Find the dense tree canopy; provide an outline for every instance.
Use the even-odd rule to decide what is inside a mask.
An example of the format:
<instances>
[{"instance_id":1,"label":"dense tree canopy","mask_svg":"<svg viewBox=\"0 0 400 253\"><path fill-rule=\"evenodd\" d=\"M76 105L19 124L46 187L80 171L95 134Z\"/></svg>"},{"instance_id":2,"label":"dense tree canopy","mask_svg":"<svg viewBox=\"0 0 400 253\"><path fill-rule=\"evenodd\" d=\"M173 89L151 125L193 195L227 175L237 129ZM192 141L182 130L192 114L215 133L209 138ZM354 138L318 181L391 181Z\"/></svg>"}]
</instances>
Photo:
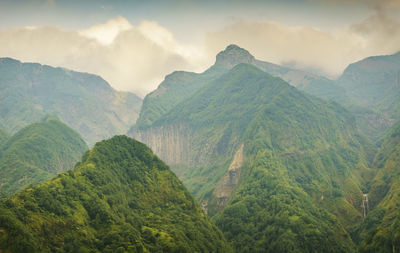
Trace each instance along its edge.
<instances>
[{"instance_id":1,"label":"dense tree canopy","mask_svg":"<svg viewBox=\"0 0 400 253\"><path fill-rule=\"evenodd\" d=\"M97 143L92 150L88 151L74 169L62 174L50 181L27 189L10 198L0 202L0 248L14 252L227 252L229 249L221 232L205 216L193 198L167 166L160 160L143 144L124 136L116 136L111 139Z\"/></svg>"}]
</instances>

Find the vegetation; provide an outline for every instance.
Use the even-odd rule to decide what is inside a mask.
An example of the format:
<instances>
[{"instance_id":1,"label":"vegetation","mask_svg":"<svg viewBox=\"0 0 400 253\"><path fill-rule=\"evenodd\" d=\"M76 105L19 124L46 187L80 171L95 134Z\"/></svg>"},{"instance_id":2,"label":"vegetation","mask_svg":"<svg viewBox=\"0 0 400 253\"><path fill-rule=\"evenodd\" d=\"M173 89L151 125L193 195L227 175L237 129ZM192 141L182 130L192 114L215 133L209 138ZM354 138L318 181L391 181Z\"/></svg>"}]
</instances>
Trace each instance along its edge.
<instances>
[{"instance_id":1,"label":"vegetation","mask_svg":"<svg viewBox=\"0 0 400 253\"><path fill-rule=\"evenodd\" d=\"M369 57L361 61L349 65L345 70L343 74L338 81L339 85L345 88L353 103L360 106L368 108L373 108L379 111L388 113L391 116L396 116L400 113L399 109L400 103L398 99L400 94L398 89L399 85L399 79L398 72L400 68L400 52L394 55Z\"/></svg>"},{"instance_id":2,"label":"vegetation","mask_svg":"<svg viewBox=\"0 0 400 253\"><path fill-rule=\"evenodd\" d=\"M141 104L141 99L132 93L115 91L108 83L98 76L85 73L80 73L65 69L52 67L35 63L24 63L8 58L0 58L0 95L2 99L0 105L0 127L8 133L13 134L22 128L39 120L46 114L56 115L69 126L80 133L83 138L89 145L93 145L95 142L119 133L125 133L136 120Z\"/></svg>"},{"instance_id":3,"label":"vegetation","mask_svg":"<svg viewBox=\"0 0 400 253\"><path fill-rule=\"evenodd\" d=\"M377 171L377 175L372 182L369 194L370 206L371 211L358 229L355 237L360 245L360 252L397 252L400 248L400 218L399 214L400 206L400 140L400 122L398 122L387 134L374 162L374 166Z\"/></svg>"},{"instance_id":4,"label":"vegetation","mask_svg":"<svg viewBox=\"0 0 400 253\"><path fill-rule=\"evenodd\" d=\"M0 129L0 149L1 147L6 141L9 137L4 131Z\"/></svg>"},{"instance_id":5,"label":"vegetation","mask_svg":"<svg viewBox=\"0 0 400 253\"><path fill-rule=\"evenodd\" d=\"M354 252L355 247L348 233L361 219L361 201L365 183L372 173L367 167L368 161L363 149L366 141L358 133L354 118L349 112L334 102L327 102L301 92L281 79L272 76L249 64L239 64L225 74L211 82L183 101L151 124L152 128L183 125L190 130L193 156L192 161L181 174L181 179L207 209L209 215L215 215L214 219L238 252L277 252L281 251L306 252ZM230 187L235 187L226 204L215 194L215 190L220 183L230 164L234 153L244 144L244 160L238 184Z\"/></svg>"},{"instance_id":6,"label":"vegetation","mask_svg":"<svg viewBox=\"0 0 400 253\"><path fill-rule=\"evenodd\" d=\"M32 124L20 130L5 142L0 151L0 191L3 196L10 195L32 184L36 184L47 181L59 173L71 169L87 149L86 144L76 132L61 122L54 116L46 116L40 122Z\"/></svg>"},{"instance_id":7,"label":"vegetation","mask_svg":"<svg viewBox=\"0 0 400 253\"><path fill-rule=\"evenodd\" d=\"M152 123L161 118L181 102L187 99L200 90L210 82L215 80L230 70L235 66L241 63L250 64L272 75L282 78L294 86L311 94L324 98L330 99L340 97L345 100L344 89L338 86L331 80L302 71L296 70L266 62L257 60L246 50L235 45L229 45L226 49L217 55L215 64L201 74L181 71L177 71L167 76L157 89L146 96L144 100L140 114L135 126L130 129L129 134L134 136L135 129L143 130L152 125ZM300 80L298 76L304 77Z\"/></svg>"},{"instance_id":8,"label":"vegetation","mask_svg":"<svg viewBox=\"0 0 400 253\"><path fill-rule=\"evenodd\" d=\"M280 80L261 73L256 69L239 63L247 63L275 76L285 78L304 75L305 73L257 60L244 49L231 45L217 56L217 62L209 69L218 72L209 83L197 84L195 91L174 97L174 103L155 97L144 108L157 104L161 107L168 103L168 110L158 110L158 115L147 122L146 128L186 127L190 137L191 157L188 164L180 164L176 169L183 181L205 207L237 251L242 252L350 252L397 252L400 248L399 192L400 122L380 141L384 132L400 119L399 87L400 53L387 56L371 57L350 65L336 83L326 79L308 75L299 83L290 82L296 88L325 99L333 100L345 106L351 113L334 103L322 101L297 91ZM233 155L243 143L245 147L245 157L238 183L227 200L220 199L215 193L233 159ZM369 210L367 217L363 218L361 205L363 193L368 194ZM375 140L381 147L376 153ZM150 115L149 111L142 110L143 116ZM172 82L168 90L175 88ZM365 139L364 134L372 140Z\"/></svg>"},{"instance_id":9,"label":"vegetation","mask_svg":"<svg viewBox=\"0 0 400 253\"><path fill-rule=\"evenodd\" d=\"M361 130L365 133L372 139L376 141L381 138L383 133L392 126L392 124L400 119L400 78L399 74L400 68L400 53L390 55L369 57L361 61L349 65L345 70L342 76L337 80L337 84L345 89L348 102L341 102L345 105L356 115Z\"/></svg>"},{"instance_id":10,"label":"vegetation","mask_svg":"<svg viewBox=\"0 0 400 253\"><path fill-rule=\"evenodd\" d=\"M312 202L307 193L291 180L288 172L271 151L265 151L257 154L254 160L245 167L251 171L230 201L226 208L215 219L218 225L225 234L226 238L232 243L237 252L355 252L355 248L349 236L334 216Z\"/></svg>"},{"instance_id":11,"label":"vegetation","mask_svg":"<svg viewBox=\"0 0 400 253\"><path fill-rule=\"evenodd\" d=\"M173 73L167 76L163 82L159 86L156 90L147 95L143 101L142 110L141 108L140 114L135 126L132 127L129 132L131 135L135 130L135 128L144 129L150 125L186 98L190 96L211 80L221 75L223 72L210 70L201 74L179 71Z\"/></svg>"},{"instance_id":12,"label":"vegetation","mask_svg":"<svg viewBox=\"0 0 400 253\"><path fill-rule=\"evenodd\" d=\"M145 136L157 146L166 145L165 150L177 163L174 169L212 221L208 219L192 196L166 165L143 144L124 136L119 136L97 143L71 171L62 173L52 180L39 184L70 168L86 147L78 135L54 117L45 117L43 121L24 128L11 137L0 131L0 191L7 196L29 185L34 184L12 197L0 200L0 252L229 252L233 249L237 252L398 252L400 248L400 98L399 87L400 53L389 56L372 57L350 65L336 82L304 72L257 60L247 51L232 44L217 55L215 64L203 73L175 72L165 78L156 91L146 96L137 124L128 132L134 136ZM117 118L128 113L138 100L130 94L115 93L104 81L95 76L33 64L23 64L10 59L0 59L0 84L5 100L0 105L0 128L12 133L22 125L50 111L71 122L91 141L121 131L129 120ZM110 105L118 112L116 118L107 114ZM83 110L84 114L77 113L75 105ZM364 134L378 143L373 144ZM100 108L99 102L107 104Z\"/></svg>"},{"instance_id":13,"label":"vegetation","mask_svg":"<svg viewBox=\"0 0 400 253\"><path fill-rule=\"evenodd\" d=\"M124 136L116 136L111 139L97 143L94 148L85 154L74 170L61 174L51 181L29 188L6 200L0 201L0 249L13 252L227 252L229 249L220 231L205 216L189 193L167 166L160 160L143 144Z\"/></svg>"}]
</instances>

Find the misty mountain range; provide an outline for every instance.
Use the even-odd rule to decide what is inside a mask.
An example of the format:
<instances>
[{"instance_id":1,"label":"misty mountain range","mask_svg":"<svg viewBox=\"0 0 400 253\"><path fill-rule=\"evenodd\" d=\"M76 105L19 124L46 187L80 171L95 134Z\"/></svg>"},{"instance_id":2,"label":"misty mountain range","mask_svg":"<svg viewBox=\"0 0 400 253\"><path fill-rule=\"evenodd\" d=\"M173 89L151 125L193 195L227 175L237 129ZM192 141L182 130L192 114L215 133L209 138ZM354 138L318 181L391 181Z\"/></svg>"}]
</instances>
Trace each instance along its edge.
<instances>
[{"instance_id":1,"label":"misty mountain range","mask_svg":"<svg viewBox=\"0 0 400 253\"><path fill-rule=\"evenodd\" d=\"M157 88L142 99L133 93L116 91L99 76L35 63L25 63L9 58L0 58L0 198L0 252L398 252L400 248L400 74L400 53L384 56L372 56L349 65L337 80L259 60L238 45L230 45L217 54L215 63L202 73L176 71L166 76Z\"/></svg>"}]
</instances>

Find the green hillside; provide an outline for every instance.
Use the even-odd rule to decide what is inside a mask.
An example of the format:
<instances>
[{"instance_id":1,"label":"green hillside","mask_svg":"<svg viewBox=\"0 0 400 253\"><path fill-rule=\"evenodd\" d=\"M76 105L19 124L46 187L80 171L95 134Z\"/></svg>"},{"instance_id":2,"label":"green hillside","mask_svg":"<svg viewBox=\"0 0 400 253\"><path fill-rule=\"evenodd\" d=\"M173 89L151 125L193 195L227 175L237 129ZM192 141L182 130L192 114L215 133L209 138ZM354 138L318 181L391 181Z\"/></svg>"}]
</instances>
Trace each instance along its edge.
<instances>
[{"instance_id":1,"label":"green hillside","mask_svg":"<svg viewBox=\"0 0 400 253\"><path fill-rule=\"evenodd\" d=\"M378 140L382 133L400 119L400 53L392 55L369 57L360 61L349 65L344 71L341 77L337 80L337 84L345 89L348 101L344 103L357 117L360 128L370 137L375 140Z\"/></svg>"},{"instance_id":2,"label":"green hillside","mask_svg":"<svg viewBox=\"0 0 400 253\"><path fill-rule=\"evenodd\" d=\"M239 252L256 252L266 248L270 252L284 251L315 252L350 252L356 249L347 232L362 219L361 210L362 193L366 182L373 174L367 167L367 162L363 150L365 140L359 136L353 116L338 104L324 101L301 92L281 79L272 76L249 64L240 64L219 78L209 83L190 97L176 106L146 129L136 131L136 137L149 145L161 158L170 163L188 188L197 197L208 214L214 216L218 225Z\"/></svg>"},{"instance_id":3,"label":"green hillside","mask_svg":"<svg viewBox=\"0 0 400 253\"><path fill-rule=\"evenodd\" d=\"M4 144L9 137L4 131L0 129L0 147Z\"/></svg>"},{"instance_id":4,"label":"green hillside","mask_svg":"<svg viewBox=\"0 0 400 253\"><path fill-rule=\"evenodd\" d=\"M165 164L160 160L143 144L124 136L116 136L108 140L97 143L92 150L86 153L75 169L63 174L48 182L29 188L6 200L0 201L0 249L12 252L230 252L221 232L207 219L187 190Z\"/></svg>"},{"instance_id":5,"label":"green hillside","mask_svg":"<svg viewBox=\"0 0 400 253\"><path fill-rule=\"evenodd\" d=\"M185 98L189 96L202 87L203 84L218 76L218 73L206 73L200 74L178 71L167 76L157 89L149 94L144 98L141 111L135 127L142 129L150 125L161 116L167 112ZM131 127L130 132L134 131Z\"/></svg>"},{"instance_id":6,"label":"green hillside","mask_svg":"<svg viewBox=\"0 0 400 253\"><path fill-rule=\"evenodd\" d=\"M216 57L215 64L204 72L199 74L189 72L177 71L167 76L157 89L146 96L143 101L143 105L138 119L136 124L129 132L130 136L134 134L135 129L139 129L143 130L172 109L181 102L188 98L211 81L216 79L240 63L245 63L253 65L274 76L280 77L292 85L311 94L327 99L331 99L341 97L340 101L346 100L344 89L338 86L332 81L328 79L299 70L297 70L258 60L246 50L235 45L229 45L225 50L220 52Z\"/></svg>"},{"instance_id":7,"label":"green hillside","mask_svg":"<svg viewBox=\"0 0 400 253\"><path fill-rule=\"evenodd\" d=\"M141 104L141 99L132 93L115 91L108 83L99 76L77 72L61 68L56 68L35 63L23 63L10 58L0 58L0 128L11 134L26 126L39 120L46 114L56 115L69 126L80 133L83 138L90 146L97 141L110 137L116 134L126 133L129 127L135 123Z\"/></svg>"},{"instance_id":8,"label":"green hillside","mask_svg":"<svg viewBox=\"0 0 400 253\"><path fill-rule=\"evenodd\" d=\"M246 177L231 198L223 211L215 217L215 221L237 252L355 252L355 247L349 235L334 215L328 213L326 209L320 207L322 203L315 204L307 193L301 188L301 184L297 183L290 176L291 171L286 168L274 152L266 151L257 154L254 161L243 167ZM338 196L334 196L336 200L320 200L328 201L332 204L336 203L343 205L343 200ZM329 198L329 194L324 193Z\"/></svg>"},{"instance_id":9,"label":"green hillside","mask_svg":"<svg viewBox=\"0 0 400 253\"><path fill-rule=\"evenodd\" d=\"M374 164L375 169L378 171L376 176L372 182L370 191L368 195L369 203L369 212L365 220L361 225L358 231L357 238L360 243L360 252L397 252L400 248L400 215L399 217L400 206L400 121L389 131L376 157Z\"/></svg>"},{"instance_id":10,"label":"green hillside","mask_svg":"<svg viewBox=\"0 0 400 253\"><path fill-rule=\"evenodd\" d=\"M55 116L47 116L39 122L32 124L20 130L5 142L0 151L0 190L3 195L10 195L32 184L37 184L49 180L59 173L71 169L87 149L86 143L82 140L79 134L61 122Z\"/></svg>"}]
</instances>

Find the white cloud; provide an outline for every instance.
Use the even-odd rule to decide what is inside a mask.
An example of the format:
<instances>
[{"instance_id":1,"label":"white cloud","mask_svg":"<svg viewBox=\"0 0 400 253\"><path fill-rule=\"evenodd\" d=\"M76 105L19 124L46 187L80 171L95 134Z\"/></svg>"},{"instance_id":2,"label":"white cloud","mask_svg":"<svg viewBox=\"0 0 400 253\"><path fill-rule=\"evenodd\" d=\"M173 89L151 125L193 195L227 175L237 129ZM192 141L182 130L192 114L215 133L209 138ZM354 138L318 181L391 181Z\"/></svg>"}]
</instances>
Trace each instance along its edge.
<instances>
[{"instance_id":1,"label":"white cloud","mask_svg":"<svg viewBox=\"0 0 400 253\"><path fill-rule=\"evenodd\" d=\"M119 16L114 19L109 20L109 21L104 24L101 24L93 26L85 30L79 31L80 35L90 38L96 39L99 42L105 45L110 45L118 35L120 33L124 31L130 30L132 27L128 20L120 16Z\"/></svg>"},{"instance_id":2,"label":"white cloud","mask_svg":"<svg viewBox=\"0 0 400 253\"><path fill-rule=\"evenodd\" d=\"M83 30L68 30L52 27L27 27L15 29L0 30L0 57L11 57L24 61L36 62L73 69L74 70L98 74L107 80L115 89L132 91L142 96L156 88L166 75L176 70L201 71L213 63L216 54L230 44L234 43L249 50L256 58L275 63L290 63L300 68L310 68L320 70L332 76L337 76L350 63L372 55L390 54L400 50L400 25L397 21L379 12L359 24L333 31L325 31L312 27L302 26L290 27L277 22L257 22L245 20L236 21L205 35L205 43L190 45L179 42L169 30L154 21L143 20L138 25L134 25L121 16Z\"/></svg>"},{"instance_id":3,"label":"white cloud","mask_svg":"<svg viewBox=\"0 0 400 253\"><path fill-rule=\"evenodd\" d=\"M103 24L96 25L85 30L78 31L68 30L52 27L29 27L14 29L0 30L0 57L12 57L24 61L37 62L54 66L61 66L75 70L98 74L107 80L115 89L132 91L140 95L144 95L158 86L164 76L177 69L196 69L203 56L188 46L183 45L177 42L169 31L155 22L143 21L137 26L132 25L124 17L117 17ZM191 52L196 52L192 56Z\"/></svg>"}]
</instances>

